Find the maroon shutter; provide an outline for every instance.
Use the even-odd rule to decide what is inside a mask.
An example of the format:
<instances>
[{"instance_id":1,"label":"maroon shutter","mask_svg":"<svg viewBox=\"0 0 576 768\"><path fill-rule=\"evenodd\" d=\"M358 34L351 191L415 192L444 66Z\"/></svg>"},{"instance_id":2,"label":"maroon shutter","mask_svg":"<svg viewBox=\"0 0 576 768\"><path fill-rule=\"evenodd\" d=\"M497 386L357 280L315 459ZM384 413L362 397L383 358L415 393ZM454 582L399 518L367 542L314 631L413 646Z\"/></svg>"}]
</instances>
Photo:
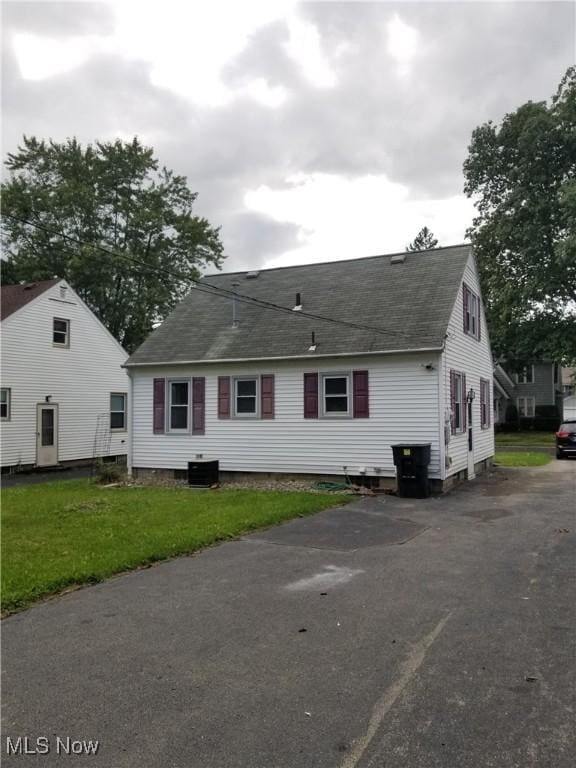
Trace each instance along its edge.
<instances>
[{"instance_id":1,"label":"maroon shutter","mask_svg":"<svg viewBox=\"0 0 576 768\"><path fill-rule=\"evenodd\" d=\"M304 373L304 418L318 418L318 373Z\"/></svg>"},{"instance_id":2,"label":"maroon shutter","mask_svg":"<svg viewBox=\"0 0 576 768\"><path fill-rule=\"evenodd\" d=\"M154 434L163 434L165 431L165 378L155 378L153 381L153 430Z\"/></svg>"},{"instance_id":3,"label":"maroon shutter","mask_svg":"<svg viewBox=\"0 0 576 768\"><path fill-rule=\"evenodd\" d=\"M466 393L466 376L463 372L461 375L462 387L461 397L462 401L462 431L465 432L467 428L467 411L468 409Z\"/></svg>"},{"instance_id":4,"label":"maroon shutter","mask_svg":"<svg viewBox=\"0 0 576 768\"><path fill-rule=\"evenodd\" d=\"M275 400L275 380L274 375L261 375L261 419L270 419L274 418Z\"/></svg>"},{"instance_id":5,"label":"maroon shutter","mask_svg":"<svg viewBox=\"0 0 576 768\"><path fill-rule=\"evenodd\" d=\"M463 327L464 333L468 333L469 329L468 318L468 291L467 286L463 283Z\"/></svg>"},{"instance_id":6,"label":"maroon shutter","mask_svg":"<svg viewBox=\"0 0 576 768\"><path fill-rule=\"evenodd\" d=\"M226 419L230 417L230 377L218 377L218 419Z\"/></svg>"},{"instance_id":7,"label":"maroon shutter","mask_svg":"<svg viewBox=\"0 0 576 768\"><path fill-rule=\"evenodd\" d=\"M205 377L194 377L192 380L192 434L205 434Z\"/></svg>"},{"instance_id":8,"label":"maroon shutter","mask_svg":"<svg viewBox=\"0 0 576 768\"><path fill-rule=\"evenodd\" d=\"M451 434L455 434L455 417L456 403L455 380L455 374L453 370L450 370L450 404L451 402L450 411L450 416Z\"/></svg>"},{"instance_id":9,"label":"maroon shutter","mask_svg":"<svg viewBox=\"0 0 576 768\"><path fill-rule=\"evenodd\" d=\"M491 423L491 415L492 411L491 400L491 396L492 383L488 380L485 384L485 390L486 394L485 398L486 406L486 427L490 427Z\"/></svg>"},{"instance_id":10,"label":"maroon shutter","mask_svg":"<svg viewBox=\"0 0 576 768\"><path fill-rule=\"evenodd\" d=\"M477 329L478 333L477 334L479 342L481 339L481 324L482 326L481 319L481 311L480 298L478 295L477 300L477 312L478 310L477 319Z\"/></svg>"},{"instance_id":11,"label":"maroon shutter","mask_svg":"<svg viewBox=\"0 0 576 768\"><path fill-rule=\"evenodd\" d=\"M369 375L367 370L360 370L358 371L353 371L353 418L369 418Z\"/></svg>"}]
</instances>

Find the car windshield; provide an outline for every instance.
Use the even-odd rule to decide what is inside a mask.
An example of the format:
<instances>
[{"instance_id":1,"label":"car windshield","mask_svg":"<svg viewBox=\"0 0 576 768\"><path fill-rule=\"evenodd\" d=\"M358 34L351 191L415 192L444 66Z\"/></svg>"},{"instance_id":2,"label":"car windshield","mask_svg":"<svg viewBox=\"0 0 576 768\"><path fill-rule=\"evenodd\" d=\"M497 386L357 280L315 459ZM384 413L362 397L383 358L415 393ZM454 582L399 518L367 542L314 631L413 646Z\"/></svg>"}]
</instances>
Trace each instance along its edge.
<instances>
[{"instance_id":1,"label":"car windshield","mask_svg":"<svg viewBox=\"0 0 576 768\"><path fill-rule=\"evenodd\" d=\"M570 432L576 432L576 421L572 422L567 422L562 424L559 431Z\"/></svg>"}]
</instances>

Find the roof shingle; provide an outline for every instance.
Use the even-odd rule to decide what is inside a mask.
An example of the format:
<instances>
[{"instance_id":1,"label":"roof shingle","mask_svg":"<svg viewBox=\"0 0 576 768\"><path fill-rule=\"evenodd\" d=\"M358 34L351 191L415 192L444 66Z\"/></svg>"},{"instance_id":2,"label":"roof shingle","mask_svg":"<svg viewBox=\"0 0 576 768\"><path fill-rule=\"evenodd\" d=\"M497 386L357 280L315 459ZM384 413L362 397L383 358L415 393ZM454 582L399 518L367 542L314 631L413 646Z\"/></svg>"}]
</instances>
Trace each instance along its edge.
<instances>
[{"instance_id":1,"label":"roof shingle","mask_svg":"<svg viewBox=\"0 0 576 768\"><path fill-rule=\"evenodd\" d=\"M0 295L1 307L1 312L0 319L3 320L40 295L50 287L60 282L60 278L55 278L49 280L2 286Z\"/></svg>"},{"instance_id":2,"label":"roof shingle","mask_svg":"<svg viewBox=\"0 0 576 768\"><path fill-rule=\"evenodd\" d=\"M129 358L127 365L318 356L440 348L444 340L450 315L471 249L468 244L405 254L403 263L391 263L391 255L263 270L255 277L248 277L248 272L210 275L202 279L200 286L212 286L289 308L294 306L297 292L302 296L302 312L283 312L237 300L238 328L232 328L232 298L224 295L213 295L193 288L172 313ZM369 328L360 328L304 316L306 312ZM309 353L312 331L315 335L316 353Z\"/></svg>"}]
</instances>

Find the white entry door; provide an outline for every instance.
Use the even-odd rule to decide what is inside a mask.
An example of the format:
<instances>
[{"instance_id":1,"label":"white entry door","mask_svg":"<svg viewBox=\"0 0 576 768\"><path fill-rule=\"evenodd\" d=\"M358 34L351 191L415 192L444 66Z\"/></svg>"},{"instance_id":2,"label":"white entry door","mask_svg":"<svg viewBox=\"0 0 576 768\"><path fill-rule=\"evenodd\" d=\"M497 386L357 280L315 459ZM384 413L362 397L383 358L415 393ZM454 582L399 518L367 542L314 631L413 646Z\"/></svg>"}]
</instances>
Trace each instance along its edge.
<instances>
[{"instance_id":1,"label":"white entry door","mask_svg":"<svg viewBox=\"0 0 576 768\"><path fill-rule=\"evenodd\" d=\"M58 462L58 406L53 404L39 404L37 407L37 458L36 462L38 466L45 466L56 465Z\"/></svg>"}]
</instances>

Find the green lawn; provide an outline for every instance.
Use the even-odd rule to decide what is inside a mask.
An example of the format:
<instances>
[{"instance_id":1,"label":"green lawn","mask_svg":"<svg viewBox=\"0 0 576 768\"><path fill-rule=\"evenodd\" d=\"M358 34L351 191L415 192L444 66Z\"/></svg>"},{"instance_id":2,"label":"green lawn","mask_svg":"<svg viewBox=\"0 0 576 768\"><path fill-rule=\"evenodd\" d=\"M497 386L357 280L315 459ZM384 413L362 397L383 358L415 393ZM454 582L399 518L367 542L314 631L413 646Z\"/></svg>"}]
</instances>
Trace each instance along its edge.
<instances>
[{"instance_id":1,"label":"green lawn","mask_svg":"<svg viewBox=\"0 0 576 768\"><path fill-rule=\"evenodd\" d=\"M59 591L71 585L97 582L116 573L156 561L191 552L260 527L273 525L293 517L310 514L348 501L347 497L303 492L276 492L241 490L196 491L187 489L131 487L102 488L83 480L14 487L2 491L2 611L9 611L21 608L40 598Z\"/></svg>"},{"instance_id":2,"label":"green lawn","mask_svg":"<svg viewBox=\"0 0 576 768\"><path fill-rule=\"evenodd\" d=\"M504 433L500 432L495 435L496 446L517 445L525 445L529 446L540 445L555 445L555 433L551 432L539 432L527 431L525 432Z\"/></svg>"},{"instance_id":3,"label":"green lawn","mask_svg":"<svg viewBox=\"0 0 576 768\"><path fill-rule=\"evenodd\" d=\"M550 462L552 457L548 454L535 452L498 452L494 457L494 463L501 466L510 467L516 467L539 466L545 465Z\"/></svg>"}]
</instances>

